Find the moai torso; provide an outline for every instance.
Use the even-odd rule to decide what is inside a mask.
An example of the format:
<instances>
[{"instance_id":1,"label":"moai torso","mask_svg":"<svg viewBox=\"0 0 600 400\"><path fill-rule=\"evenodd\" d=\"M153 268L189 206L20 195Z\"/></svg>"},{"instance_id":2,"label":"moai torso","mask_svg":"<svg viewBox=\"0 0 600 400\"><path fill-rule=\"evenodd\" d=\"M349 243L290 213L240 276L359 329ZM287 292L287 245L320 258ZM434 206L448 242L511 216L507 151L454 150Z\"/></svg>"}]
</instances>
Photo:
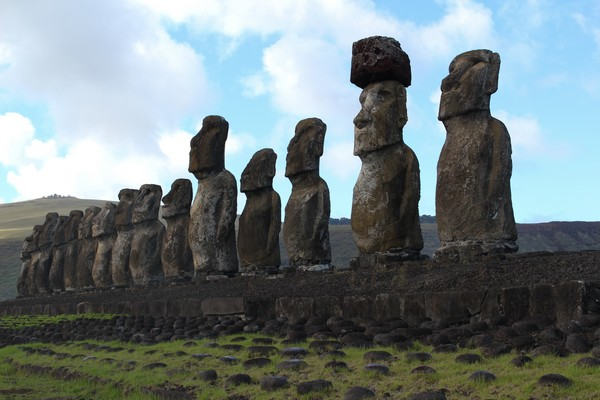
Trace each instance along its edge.
<instances>
[{"instance_id":1,"label":"moai torso","mask_svg":"<svg viewBox=\"0 0 600 400\"><path fill-rule=\"evenodd\" d=\"M319 175L319 160L323 153L323 148L326 126L319 118L310 118L301 121L297 124L294 136L288 146L288 152L286 160L286 175L292 183L292 191L285 208L285 218L283 226L283 237L291 266L303 268L320 265L328 266L331 261L331 252L329 236L330 200L328 185Z\"/></svg>"},{"instance_id":2,"label":"moai torso","mask_svg":"<svg viewBox=\"0 0 600 400\"><path fill-rule=\"evenodd\" d=\"M191 181L187 179L177 179L172 183L170 192L163 198L162 217L167 221L167 226L162 246L161 257L165 279L190 278L193 276L193 262L192 253L188 243L188 239L190 219L190 210L193 193Z\"/></svg>"},{"instance_id":3,"label":"moai torso","mask_svg":"<svg viewBox=\"0 0 600 400\"><path fill-rule=\"evenodd\" d=\"M133 238L131 242L131 249L129 261L129 265L132 279L134 284L146 284L159 282L163 280L164 276L161 259L161 250L166 227L158 220L162 190L159 185L153 185L147 184L141 186L133 206L132 220L133 226Z\"/></svg>"},{"instance_id":4,"label":"moai torso","mask_svg":"<svg viewBox=\"0 0 600 400\"><path fill-rule=\"evenodd\" d=\"M97 240L92 235L92 231L93 221L95 217L101 210L99 207L92 206L87 208L81 221L78 228L78 252L76 274L77 288L81 289L94 287L94 283L92 275L92 271L98 244Z\"/></svg>"},{"instance_id":5,"label":"moai torso","mask_svg":"<svg viewBox=\"0 0 600 400\"><path fill-rule=\"evenodd\" d=\"M351 81L363 89L360 98L361 109L354 121L354 154L360 157L362 165L353 193L351 222L354 239L361 255L380 253L405 253L411 257L417 257L423 245L419 219L418 203L420 198L420 176L418 160L412 149L403 142L403 128L407 121L406 100L406 86L410 85L410 63L407 55L402 50L399 43L392 38L380 37L370 37L354 43L352 62Z\"/></svg>"},{"instance_id":6,"label":"moai torso","mask_svg":"<svg viewBox=\"0 0 600 400\"><path fill-rule=\"evenodd\" d=\"M439 158L436 194L436 217L441 246L435 256L447 253L462 254L463 257L516 251L517 232L513 214L510 185L512 169L510 136L503 123L490 115L489 106L491 94L497 90L500 59L497 53L486 50L475 50L457 56L450 65L450 74L443 80L439 117L448 132Z\"/></svg>"},{"instance_id":7,"label":"moai torso","mask_svg":"<svg viewBox=\"0 0 600 400\"><path fill-rule=\"evenodd\" d=\"M84 214L81 210L72 210L65 224L65 228L66 249L63 267L63 286L65 290L74 290L78 287L77 280L77 266L79 250L78 229Z\"/></svg>"},{"instance_id":8,"label":"moai torso","mask_svg":"<svg viewBox=\"0 0 600 400\"><path fill-rule=\"evenodd\" d=\"M59 292L64 290L64 265L67 248L66 225L68 218L67 216L60 216L58 225L53 239L52 260L48 278L48 289L52 292Z\"/></svg>"},{"instance_id":9,"label":"moai torso","mask_svg":"<svg viewBox=\"0 0 600 400\"><path fill-rule=\"evenodd\" d=\"M92 269L92 277L96 288L105 288L112 285L111 264L113 247L116 240L116 231L114 221L117 206L113 203L107 202L93 220L92 231L92 235L97 241L97 248Z\"/></svg>"},{"instance_id":10,"label":"moai torso","mask_svg":"<svg viewBox=\"0 0 600 400\"><path fill-rule=\"evenodd\" d=\"M220 116L209 116L204 119L202 128L191 141L190 157L188 170L198 179L198 188L190 212L189 243L193 256L195 273L202 275L229 275L237 272L239 268L236 244L235 225L237 209L237 184L233 175L224 168L224 156L225 144L228 133L228 122Z\"/></svg>"},{"instance_id":11,"label":"moai torso","mask_svg":"<svg viewBox=\"0 0 600 400\"><path fill-rule=\"evenodd\" d=\"M281 227L281 200L277 192L273 190L272 181L275 174L275 165L277 156L272 149L263 149L255 153L243 172L241 180L241 191L245 193L247 197L245 206L239 220L238 241L237 245L241 268L247 272L251 271L266 272L277 270L281 262L279 244L279 234Z\"/></svg>"},{"instance_id":12,"label":"moai torso","mask_svg":"<svg viewBox=\"0 0 600 400\"><path fill-rule=\"evenodd\" d=\"M119 202L115 211L115 226L117 233L117 237L112 249L111 260L111 276L114 287L122 287L130 285L132 281L129 265L129 261L133 236L132 213L133 207L138 191L133 189L122 189L119 193Z\"/></svg>"},{"instance_id":13,"label":"moai torso","mask_svg":"<svg viewBox=\"0 0 600 400\"><path fill-rule=\"evenodd\" d=\"M34 294L33 275L32 269L34 262L37 262L36 258L39 259L39 252L38 241L42 226L40 225L35 225L32 230L32 234L26 237L22 246L21 257L22 264L17 282L17 292L20 297L27 297ZM34 257L34 253L37 253L37 257Z\"/></svg>"},{"instance_id":14,"label":"moai torso","mask_svg":"<svg viewBox=\"0 0 600 400\"><path fill-rule=\"evenodd\" d=\"M34 291L37 293L47 293L49 289L48 281L52 260L53 239L60 221L59 214L52 212L47 214L44 224L42 226L38 241L39 253L39 257L36 263L32 264L33 268L33 281Z\"/></svg>"}]
</instances>

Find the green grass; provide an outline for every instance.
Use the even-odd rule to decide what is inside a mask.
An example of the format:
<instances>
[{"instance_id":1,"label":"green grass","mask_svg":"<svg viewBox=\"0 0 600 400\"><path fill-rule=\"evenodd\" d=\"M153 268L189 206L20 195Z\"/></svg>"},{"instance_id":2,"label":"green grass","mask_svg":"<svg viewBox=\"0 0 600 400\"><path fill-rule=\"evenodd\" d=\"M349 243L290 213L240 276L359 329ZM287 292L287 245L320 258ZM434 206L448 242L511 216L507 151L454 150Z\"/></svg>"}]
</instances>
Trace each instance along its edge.
<instances>
[{"instance_id":1,"label":"green grass","mask_svg":"<svg viewBox=\"0 0 600 400\"><path fill-rule=\"evenodd\" d=\"M0 397L26 399L61 397L113 399L126 398L153 398L152 389L177 387L185 388L199 399L219 399L237 395L253 399L340 399L351 386L364 386L374 390L379 398L403 399L414 393L429 390L444 390L449 399L600 399L600 368L582 368L575 365L583 355L573 355L563 358L540 356L522 368L515 367L510 362L517 354L510 354L495 358L483 358L481 363L466 365L455 362L457 355L465 353L482 354L476 349L460 349L459 353L448 354L432 353L432 348L416 342L411 351L424 351L432 354L432 359L424 364L434 367L437 372L430 375L410 373L422 363L407 360L407 352L388 347L363 348L342 348L346 356L335 358L348 364L349 370L334 370L324 367L333 357L320 355L311 349L304 359L309 367L298 371L278 370L276 365L287 359L279 354L270 356L272 363L264 367L247 369L241 363L252 357L246 349L254 337L265 337L254 333L219 337L216 341L220 347L208 347L210 340L193 340L194 346L189 346L186 341L166 342L148 346L117 342L82 341L53 345L41 343L8 346L0 349ZM389 376L365 371L364 352L372 350L383 350L392 354L392 360L380 362L390 368ZM317 379L324 379L333 382L333 389L326 392L301 397L296 394L296 384ZM573 380L571 388L539 387L536 383L541 376L550 373L559 373ZM282 375L288 378L290 387L272 392L262 391L257 383L266 375ZM497 380L487 383L469 381L469 376L476 370L486 370L496 374ZM253 380L252 385L226 386L227 377L239 373L249 374ZM216 369L219 378L213 384L199 380L198 371ZM14 326L38 323L42 325L52 320L20 318L24 321L9 321ZM228 365L219 360L220 356L233 356L239 359L238 364ZM163 361L168 367L149 370L143 366ZM240 344L245 348L238 352L222 348L227 344ZM191 356L200 353L208 353L212 356L201 360ZM275 345L279 350L288 346L275 339ZM309 348L311 340L293 346ZM135 367L125 368L130 363L134 363ZM115 352L109 349L123 348ZM8 324L3 316L2 323Z\"/></svg>"}]
</instances>

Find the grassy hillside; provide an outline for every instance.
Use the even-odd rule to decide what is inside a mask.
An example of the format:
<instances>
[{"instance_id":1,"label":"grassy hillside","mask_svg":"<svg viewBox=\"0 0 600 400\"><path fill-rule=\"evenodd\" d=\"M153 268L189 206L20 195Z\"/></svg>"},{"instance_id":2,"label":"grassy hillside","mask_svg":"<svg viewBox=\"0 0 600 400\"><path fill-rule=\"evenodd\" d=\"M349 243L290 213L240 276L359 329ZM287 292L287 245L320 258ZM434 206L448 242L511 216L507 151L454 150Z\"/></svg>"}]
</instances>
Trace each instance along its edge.
<instances>
[{"instance_id":1,"label":"grassy hillside","mask_svg":"<svg viewBox=\"0 0 600 400\"><path fill-rule=\"evenodd\" d=\"M67 215L73 209L85 210L89 206L103 206L104 200L87 200L72 198L48 198L8 204L0 204L0 273L3 278L0 282L0 300L16 297L16 282L20 267L20 251L24 238L31 233L32 227L36 224L42 224L48 212L55 211L62 215ZM548 251L600 250L600 222L552 222L540 224L518 224L519 238L518 242L521 252ZM330 225L330 237L332 250L333 264L337 266L347 266L351 258L358 254L354 243L350 225ZM422 230L424 241L423 254L431 255L439 245L436 223L422 223ZM287 256L281 237L282 265L287 265Z\"/></svg>"}]
</instances>

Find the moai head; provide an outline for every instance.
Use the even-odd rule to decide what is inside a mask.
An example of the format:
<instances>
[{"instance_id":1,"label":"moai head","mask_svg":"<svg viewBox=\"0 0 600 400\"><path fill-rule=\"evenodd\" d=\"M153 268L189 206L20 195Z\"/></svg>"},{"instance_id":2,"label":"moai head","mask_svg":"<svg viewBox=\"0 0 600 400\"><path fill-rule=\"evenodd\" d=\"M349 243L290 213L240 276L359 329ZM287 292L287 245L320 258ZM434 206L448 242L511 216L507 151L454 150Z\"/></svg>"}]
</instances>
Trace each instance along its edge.
<instances>
[{"instance_id":1,"label":"moai head","mask_svg":"<svg viewBox=\"0 0 600 400\"><path fill-rule=\"evenodd\" d=\"M125 188L121 190L118 195L119 202L115 211L115 215L114 219L115 227L123 227L131 225L132 221L133 205L138 194L138 190Z\"/></svg>"},{"instance_id":2,"label":"moai head","mask_svg":"<svg viewBox=\"0 0 600 400\"><path fill-rule=\"evenodd\" d=\"M353 43L350 81L362 89L375 82L380 82L390 80L399 81L405 88L411 85L411 70L409 57L402 49L399 42L393 38L380 36L374 36L365 38Z\"/></svg>"},{"instance_id":3,"label":"moai head","mask_svg":"<svg viewBox=\"0 0 600 400\"><path fill-rule=\"evenodd\" d=\"M326 124L318 118L308 118L298 122L295 129L295 135L291 140L287 148L286 167L285 176L289 178L300 173L312 171L319 171L319 160L323 153L324 139L326 131Z\"/></svg>"},{"instance_id":4,"label":"moai head","mask_svg":"<svg viewBox=\"0 0 600 400\"><path fill-rule=\"evenodd\" d=\"M32 230L32 234L25 239L27 243L27 246L25 250L27 253L31 253L34 251L39 250L39 241L40 235L42 231L42 225L35 225Z\"/></svg>"},{"instance_id":5,"label":"moai head","mask_svg":"<svg viewBox=\"0 0 600 400\"><path fill-rule=\"evenodd\" d=\"M369 85L362 91L359 98L361 109L353 121L355 126L354 154L358 156L377 150L392 144L403 142L402 130L408 119L406 105L406 89L400 82L389 80L381 82L376 82Z\"/></svg>"},{"instance_id":6,"label":"moai head","mask_svg":"<svg viewBox=\"0 0 600 400\"><path fill-rule=\"evenodd\" d=\"M183 179L177 179L172 183L170 192L162 198L163 205L162 210L162 215L164 219L175 217L184 214L189 214L193 195L192 184L190 180L181 178Z\"/></svg>"},{"instance_id":7,"label":"moai head","mask_svg":"<svg viewBox=\"0 0 600 400\"><path fill-rule=\"evenodd\" d=\"M207 177L224 169L225 143L227 139L229 124L222 116L208 116L204 118L201 130L192 138L190 143L189 164L188 171L193 174L199 180Z\"/></svg>"},{"instance_id":8,"label":"moai head","mask_svg":"<svg viewBox=\"0 0 600 400\"><path fill-rule=\"evenodd\" d=\"M42 230L41 230L38 243L40 248L45 247L52 245L53 240L55 232L59 222L59 214L55 212L47 213L44 224L42 226Z\"/></svg>"},{"instance_id":9,"label":"moai head","mask_svg":"<svg viewBox=\"0 0 600 400\"><path fill-rule=\"evenodd\" d=\"M80 223L83 218L84 214L81 210L72 210L69 215L64 226L65 238L66 242L74 240L78 238L78 231Z\"/></svg>"},{"instance_id":10,"label":"moai head","mask_svg":"<svg viewBox=\"0 0 600 400\"><path fill-rule=\"evenodd\" d=\"M82 219L79 224L78 231L78 239L92 238L92 231L93 221L95 217L101 210L99 207L91 206L86 209Z\"/></svg>"},{"instance_id":11,"label":"moai head","mask_svg":"<svg viewBox=\"0 0 600 400\"><path fill-rule=\"evenodd\" d=\"M484 111L490 109L490 96L497 90L500 64L500 55L489 50L473 50L461 54L455 57L449 67L449 75L442 80L441 91L442 91L438 119L442 121L452 117L475 111Z\"/></svg>"},{"instance_id":12,"label":"moai head","mask_svg":"<svg viewBox=\"0 0 600 400\"><path fill-rule=\"evenodd\" d=\"M113 234L116 232L115 225L115 216L117 207L118 206L111 202L106 202L98 214L93 218L92 233L93 237L99 237Z\"/></svg>"},{"instance_id":13,"label":"moai head","mask_svg":"<svg viewBox=\"0 0 600 400\"><path fill-rule=\"evenodd\" d=\"M254 154L244 170L241 177L241 192L244 192L256 190L267 187L272 187L272 183L276 172L276 163L277 155L271 148L266 148L258 151Z\"/></svg>"},{"instance_id":14,"label":"moai head","mask_svg":"<svg viewBox=\"0 0 600 400\"><path fill-rule=\"evenodd\" d=\"M156 220L158 219L162 195L162 189L160 185L149 184L145 184L140 187L133 206L132 219L132 223L140 223L145 221Z\"/></svg>"},{"instance_id":15,"label":"moai head","mask_svg":"<svg viewBox=\"0 0 600 400\"><path fill-rule=\"evenodd\" d=\"M59 218L56 230L53 239L53 246L58 246L62 244L66 243L67 240L65 231L66 227L65 225L69 217L65 216L59 216Z\"/></svg>"}]
</instances>

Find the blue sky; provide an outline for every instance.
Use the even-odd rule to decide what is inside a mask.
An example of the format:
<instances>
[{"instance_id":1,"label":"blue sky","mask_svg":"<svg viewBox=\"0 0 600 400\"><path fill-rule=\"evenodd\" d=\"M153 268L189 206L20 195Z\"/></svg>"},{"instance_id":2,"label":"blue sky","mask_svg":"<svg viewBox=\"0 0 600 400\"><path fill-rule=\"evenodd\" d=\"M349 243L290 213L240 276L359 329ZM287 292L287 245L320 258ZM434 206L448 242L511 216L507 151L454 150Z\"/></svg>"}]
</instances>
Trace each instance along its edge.
<instances>
[{"instance_id":1,"label":"blue sky","mask_svg":"<svg viewBox=\"0 0 600 400\"><path fill-rule=\"evenodd\" d=\"M352 120L359 110L359 89L349 82L352 42L368 36L381 35L395 37L411 59L413 81L408 90L408 122L404 129L404 141L416 152L421 168L421 214L435 214L436 163L446 134L437 119L441 83L454 56L468 50L485 48L498 52L502 59L498 92L491 97L492 115L506 123L513 142L513 203L517 222L541 222L555 220L600 220L600 188L595 181L600 167L600 134L596 117L600 112L600 5L596 0L425 0L421 1L381 0L196 0L80 0L26 1L0 0L0 202L21 201L55 193L80 197L113 200L121 188L157 182L166 192L175 178L194 178L187 171L189 141L206 115L220 114L230 122L225 165L238 179L254 151L271 146L279 156L274 186L285 204L292 186L283 175L287 145L300 118L319 117L328 125L320 171L331 190L332 217L350 217L352 190L361 161L352 155L353 131ZM240 193L238 211L242 210L245 196Z\"/></svg>"}]
</instances>

